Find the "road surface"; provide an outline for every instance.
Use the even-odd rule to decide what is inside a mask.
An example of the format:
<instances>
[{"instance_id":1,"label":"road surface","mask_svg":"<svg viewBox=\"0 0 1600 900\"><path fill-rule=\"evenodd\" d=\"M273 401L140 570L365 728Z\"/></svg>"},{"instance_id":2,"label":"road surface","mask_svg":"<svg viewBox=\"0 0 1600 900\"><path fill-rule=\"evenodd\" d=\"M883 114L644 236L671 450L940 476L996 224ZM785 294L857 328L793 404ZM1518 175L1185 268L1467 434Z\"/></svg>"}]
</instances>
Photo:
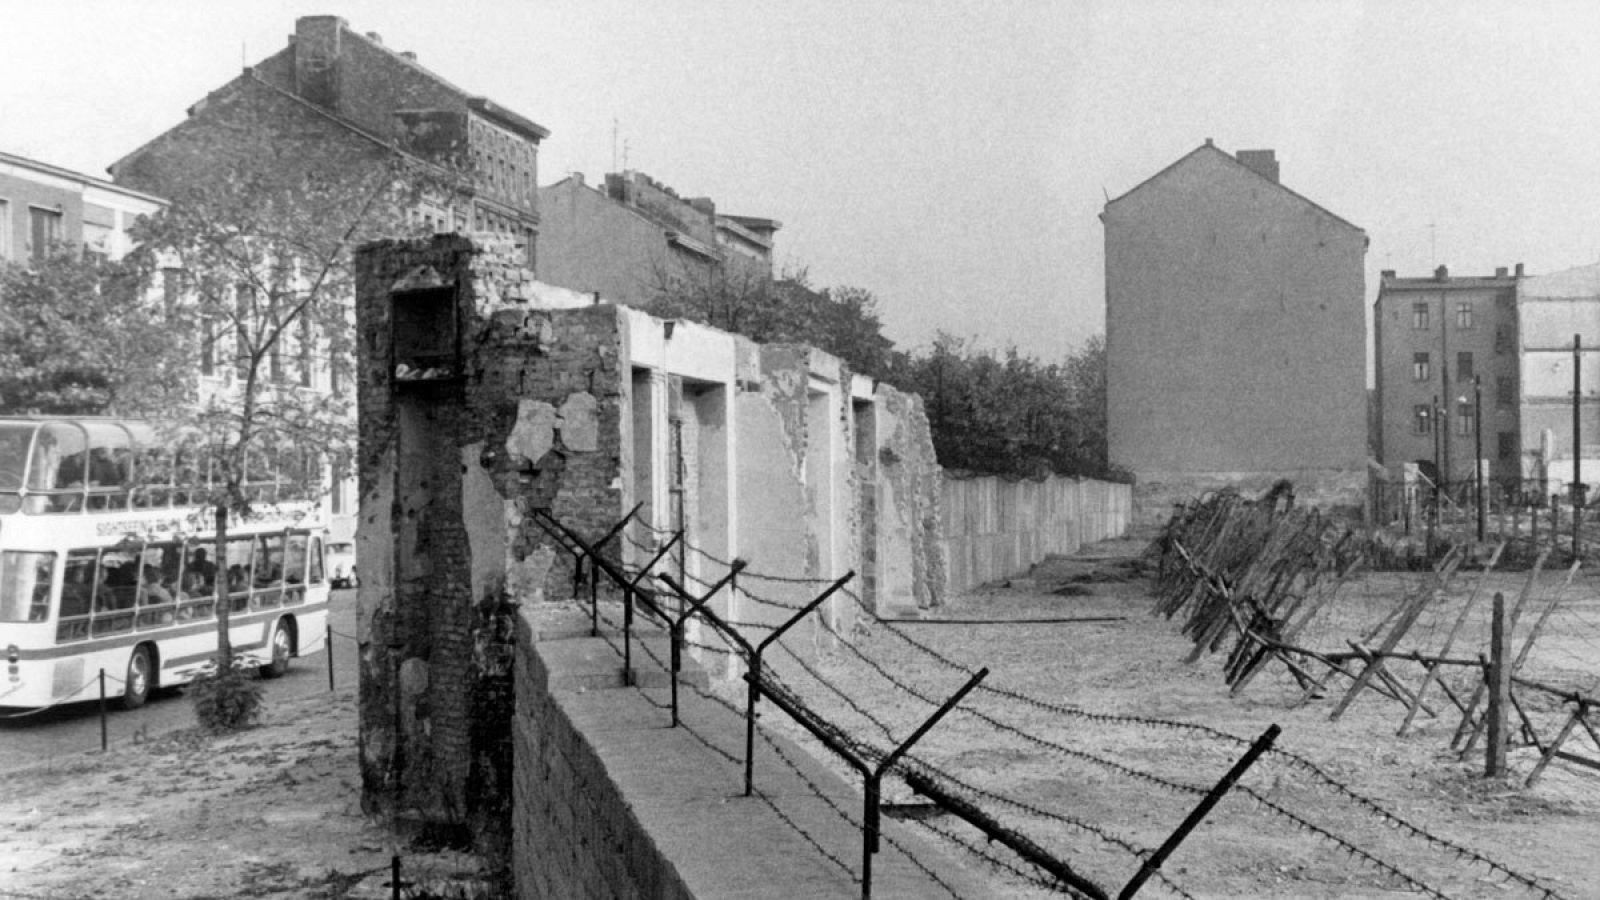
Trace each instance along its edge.
<instances>
[{"instance_id":1,"label":"road surface","mask_svg":"<svg viewBox=\"0 0 1600 900\"><path fill-rule=\"evenodd\" d=\"M0 718L0 772L22 765L88 752L100 752L101 724L98 702L70 704L23 717ZM193 709L181 691L171 690L156 693L143 709L120 711L114 701L108 701L106 728L109 751L115 753L120 746L196 725ZM327 658L320 634L304 636L314 651L294 659L288 673L280 679L264 681L266 703L328 692ZM357 677L357 649L352 637L355 633L355 590L333 591L328 620L333 629L334 683L342 688L354 685ZM18 710L0 710L0 716L15 716Z\"/></svg>"}]
</instances>

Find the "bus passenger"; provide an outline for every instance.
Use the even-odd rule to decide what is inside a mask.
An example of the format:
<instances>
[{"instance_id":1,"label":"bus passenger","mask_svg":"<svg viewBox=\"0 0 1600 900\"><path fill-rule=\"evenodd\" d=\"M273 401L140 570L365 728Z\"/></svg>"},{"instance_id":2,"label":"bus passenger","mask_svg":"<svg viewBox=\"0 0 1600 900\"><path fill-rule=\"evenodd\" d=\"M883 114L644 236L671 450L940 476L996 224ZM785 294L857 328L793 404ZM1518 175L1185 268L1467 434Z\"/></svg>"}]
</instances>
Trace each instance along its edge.
<instances>
[{"instance_id":1,"label":"bus passenger","mask_svg":"<svg viewBox=\"0 0 1600 900\"><path fill-rule=\"evenodd\" d=\"M208 561L206 550L202 547L194 550L185 571L185 590L191 593L199 592L209 594L215 580L215 566ZM194 574L197 579L196 583L191 587L188 582L190 573Z\"/></svg>"},{"instance_id":2,"label":"bus passenger","mask_svg":"<svg viewBox=\"0 0 1600 900\"><path fill-rule=\"evenodd\" d=\"M169 604L173 602L173 596L161 582L159 570L152 566L147 566L143 568L142 602L145 605Z\"/></svg>"}]
</instances>

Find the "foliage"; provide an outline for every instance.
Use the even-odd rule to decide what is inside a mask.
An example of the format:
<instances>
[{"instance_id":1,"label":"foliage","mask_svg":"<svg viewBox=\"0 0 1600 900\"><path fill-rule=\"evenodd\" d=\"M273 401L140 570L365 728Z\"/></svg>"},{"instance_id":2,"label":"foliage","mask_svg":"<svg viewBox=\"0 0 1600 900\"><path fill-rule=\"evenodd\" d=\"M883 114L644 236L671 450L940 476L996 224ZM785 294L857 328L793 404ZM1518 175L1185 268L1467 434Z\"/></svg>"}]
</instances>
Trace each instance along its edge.
<instances>
[{"instance_id":1,"label":"foliage","mask_svg":"<svg viewBox=\"0 0 1600 900\"><path fill-rule=\"evenodd\" d=\"M186 691L193 705L199 724L206 730L214 733L238 730L255 723L260 714L263 700L263 688L257 676L243 667L232 665L200 674L190 684Z\"/></svg>"},{"instance_id":2,"label":"foliage","mask_svg":"<svg viewBox=\"0 0 1600 900\"><path fill-rule=\"evenodd\" d=\"M971 342L941 331L926 352L898 356L888 378L901 388L919 393L924 398L937 457L945 468L1016 477L1040 477L1051 473L1115 479L1106 462L1104 339L1097 336L1062 363L1048 363L1023 355L1013 346L1001 354L976 348Z\"/></svg>"},{"instance_id":3,"label":"foliage","mask_svg":"<svg viewBox=\"0 0 1600 900\"><path fill-rule=\"evenodd\" d=\"M805 269L795 270L773 278L761 271L736 269L701 278L657 272L655 296L647 311L660 318L691 320L742 335L762 344L796 343L812 345L842 359L854 372L875 377L884 377L894 345L882 335L877 298L867 290L855 287L813 288Z\"/></svg>"},{"instance_id":4,"label":"foliage","mask_svg":"<svg viewBox=\"0 0 1600 900\"><path fill-rule=\"evenodd\" d=\"M0 410L7 414L136 415L188 398L193 387L184 328L152 293L150 274L140 260L113 262L64 244L48 257L25 266L0 262Z\"/></svg>"}]
</instances>

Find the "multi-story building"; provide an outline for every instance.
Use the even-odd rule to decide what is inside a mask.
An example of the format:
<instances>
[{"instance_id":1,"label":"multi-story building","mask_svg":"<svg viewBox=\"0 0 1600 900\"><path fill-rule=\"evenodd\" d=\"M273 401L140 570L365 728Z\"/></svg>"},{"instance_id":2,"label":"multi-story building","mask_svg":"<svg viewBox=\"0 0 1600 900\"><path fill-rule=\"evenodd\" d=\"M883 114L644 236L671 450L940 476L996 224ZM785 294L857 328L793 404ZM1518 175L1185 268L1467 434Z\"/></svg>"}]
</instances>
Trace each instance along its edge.
<instances>
[{"instance_id":1,"label":"multi-story building","mask_svg":"<svg viewBox=\"0 0 1600 900\"><path fill-rule=\"evenodd\" d=\"M1377 457L1394 478L1410 463L1431 483L1460 484L1476 478L1475 459L1487 460L1487 477L1497 482L1516 481L1523 475L1521 462L1518 293L1524 278L1521 263L1513 271L1501 266L1490 276L1451 276L1443 265L1430 277L1398 277L1393 270L1383 270L1374 309L1376 404L1379 411L1374 441Z\"/></svg>"},{"instance_id":2,"label":"multi-story building","mask_svg":"<svg viewBox=\"0 0 1600 900\"><path fill-rule=\"evenodd\" d=\"M537 152L548 130L493 101L464 91L420 65L415 53L390 51L376 33L358 34L339 16L300 17L286 47L252 66L192 106L185 120L111 165L116 183L177 198L207 188L206 179L232 177L217 161L236 153L241 140L268 143L271 153L251 156L252 166L267 156L286 174L305 179L309 188L321 183L362 183L400 158L413 167L430 169L429 188L415 207L404 210L418 227L431 231L493 234L520 244L527 267L536 265L538 233ZM350 388L337 377L354 363L279 367L276 352L271 367L289 388L342 393ZM331 500L335 542L346 540L354 533L354 478L336 478ZM232 366L204 351L200 361L202 393L231 390ZM289 345L314 346L319 336L296 332ZM226 334L203 339L203 348L227 348Z\"/></svg>"},{"instance_id":3,"label":"multi-story building","mask_svg":"<svg viewBox=\"0 0 1600 900\"><path fill-rule=\"evenodd\" d=\"M463 195L417 210L418 217L436 231L491 232L522 242L530 268L536 261L538 228L537 153L549 130L487 98L466 92L420 65L415 53L389 50L376 33L359 34L336 15L300 17L286 47L253 66L191 108L187 120L110 166L116 182L157 190L183 183L189 172L170 150L176 143L203 141L208 130L226 128L248 114L278 130L286 141L344 142L364 149L348 157L354 165L388 152L400 152L443 165L462 176Z\"/></svg>"},{"instance_id":4,"label":"multi-story building","mask_svg":"<svg viewBox=\"0 0 1600 900\"><path fill-rule=\"evenodd\" d=\"M35 160L0 152L0 261L21 262L45 257L57 244L71 244L115 260L132 248L129 230L138 218L153 214L167 204L160 197Z\"/></svg>"},{"instance_id":5,"label":"multi-story building","mask_svg":"<svg viewBox=\"0 0 1600 900\"><path fill-rule=\"evenodd\" d=\"M660 292L683 285L710 286L723 279L736 285L771 278L773 237L781 225L776 220L718 214L711 198L681 198L677 192L638 171L607 174L603 188L590 187L579 172L539 190L542 252L538 277L543 281L587 292L597 292L608 299L635 306L647 305Z\"/></svg>"},{"instance_id":6,"label":"multi-story building","mask_svg":"<svg viewBox=\"0 0 1600 900\"><path fill-rule=\"evenodd\" d=\"M1166 517L1173 503L1225 484L1256 491L1286 477L1304 502L1351 507L1362 505L1367 457L1364 261L1368 240L1363 230L1283 185L1273 150L1242 151L1231 156L1209 141L1104 206L1109 462L1134 473L1136 514L1145 521Z\"/></svg>"},{"instance_id":7,"label":"multi-story building","mask_svg":"<svg viewBox=\"0 0 1600 900\"><path fill-rule=\"evenodd\" d=\"M1600 482L1600 263L1522 279L1517 292L1516 310L1519 353L1517 412L1521 477L1538 482L1543 493L1565 493L1573 480L1575 459L1579 464L1577 474L1590 489L1589 500L1595 499L1594 486Z\"/></svg>"}]
</instances>

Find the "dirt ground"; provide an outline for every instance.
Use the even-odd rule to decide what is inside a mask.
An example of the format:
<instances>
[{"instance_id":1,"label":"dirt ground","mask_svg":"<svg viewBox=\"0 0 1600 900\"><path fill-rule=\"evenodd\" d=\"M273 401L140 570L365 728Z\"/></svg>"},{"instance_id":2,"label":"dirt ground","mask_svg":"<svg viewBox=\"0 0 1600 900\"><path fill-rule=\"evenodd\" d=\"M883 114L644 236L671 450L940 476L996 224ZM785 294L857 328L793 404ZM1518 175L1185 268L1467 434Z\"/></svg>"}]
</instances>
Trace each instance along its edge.
<instances>
[{"instance_id":1,"label":"dirt ground","mask_svg":"<svg viewBox=\"0 0 1600 900\"><path fill-rule=\"evenodd\" d=\"M344 689L334 694L281 702L269 709L258 726L228 737L210 738L191 729L111 747L111 751L68 755L0 773L5 785L0 810L0 898L48 898L52 900L163 898L389 898L391 856L402 855L402 883L420 888L470 885L483 875L477 861L462 852L394 845L382 824L368 821L360 812L354 689Z\"/></svg>"},{"instance_id":2,"label":"dirt ground","mask_svg":"<svg viewBox=\"0 0 1600 900\"><path fill-rule=\"evenodd\" d=\"M1270 724L1284 729L1275 746L1296 756L1267 753L1166 862L1139 897L1600 897L1600 773L1557 762L1534 788L1522 787L1534 751L1513 752L1511 779L1484 780L1479 757L1462 763L1448 747L1457 717L1443 714L1397 739L1402 707L1369 691L1336 723L1327 717L1341 690L1297 707L1300 691L1280 667L1270 668L1239 697L1229 697L1216 656L1185 664L1190 646L1173 622L1151 616L1148 586L1112 559L1139 546L1124 542L1090 549L1088 559L1049 561L1025 579L955 599L929 618L1003 621L987 624L921 622L857 628L849 639L878 669L844 647L829 652L808 672L777 653L774 661L791 686L854 733L883 745L904 738L968 677L957 666L992 670L982 685L915 747L915 759L959 778L983 807L1114 894L1200 800L1194 790L1214 784ZM258 728L219 740L183 731L96 753L64 756L1 773L0 898L387 898L390 854L403 853L406 882L461 885L482 874L465 854L392 845L384 828L359 813L353 691L277 705ZM1371 621L1407 589L1406 578L1375 576L1349 588L1324 636ZM1600 671L1588 623L1600 622L1598 602L1551 643L1545 671ZM1032 871L943 817L929 818L928 827L991 852L993 876L1016 897L1057 896L1011 870ZM1581 576L1571 589L1580 604L1594 601L1597 581ZM909 788L894 784L887 801L915 802ZM1514 593L1523 576L1505 575L1502 587ZM1564 572L1545 576L1552 591Z\"/></svg>"},{"instance_id":3,"label":"dirt ground","mask_svg":"<svg viewBox=\"0 0 1600 900\"><path fill-rule=\"evenodd\" d=\"M1052 560L1005 587L975 592L929 614L930 621L860 629L849 640L876 668L842 647L810 673L777 659L784 680L854 734L885 744L903 740L967 675L938 660L992 670L986 681L918 744L912 756L963 781L978 803L1116 896L1150 850L1160 845L1200 800L1194 789L1212 786L1271 724L1283 728L1273 752L1264 756L1171 856L1138 896L1342 898L1417 896L1598 898L1600 888L1600 772L1556 761L1532 789L1522 786L1537 757L1533 748L1512 751L1509 778L1484 779L1481 751L1464 762L1448 746L1461 715L1434 688L1429 705L1439 714L1396 736L1406 708L1369 690L1335 723L1328 716L1349 682L1338 678L1327 696L1299 706L1301 691L1281 665L1271 665L1238 697L1229 697L1219 654L1185 664L1191 646L1175 622L1152 616L1148 581L1128 575L1114 557L1136 553L1141 544L1122 540L1085 551L1101 559ZM1600 600L1595 579L1578 576L1549 625L1529 670L1570 683L1600 673ZM1343 588L1320 629L1322 641L1374 625L1422 576L1380 574L1358 579ZM1055 896L1020 877L1033 871L956 823L940 830L992 852L994 873L1022 897ZM1412 632L1415 642L1439 641L1473 584L1463 577ZM1524 696L1528 710L1546 741L1562 721L1560 703ZM1491 575L1485 593L1501 590L1514 598L1527 574ZM1542 575L1529 608L1559 589L1565 571ZM1600 750L1580 731L1567 748L1599 760ZM1487 626L1475 619L1456 648L1461 654ZM852 703L841 703L823 681L846 687ZM1414 686L1422 671L1397 669ZM890 800L916 801L904 788ZM1021 621L1105 618L1111 621Z\"/></svg>"}]
</instances>

